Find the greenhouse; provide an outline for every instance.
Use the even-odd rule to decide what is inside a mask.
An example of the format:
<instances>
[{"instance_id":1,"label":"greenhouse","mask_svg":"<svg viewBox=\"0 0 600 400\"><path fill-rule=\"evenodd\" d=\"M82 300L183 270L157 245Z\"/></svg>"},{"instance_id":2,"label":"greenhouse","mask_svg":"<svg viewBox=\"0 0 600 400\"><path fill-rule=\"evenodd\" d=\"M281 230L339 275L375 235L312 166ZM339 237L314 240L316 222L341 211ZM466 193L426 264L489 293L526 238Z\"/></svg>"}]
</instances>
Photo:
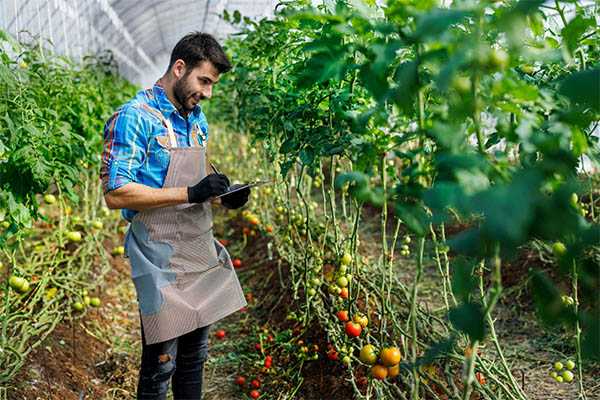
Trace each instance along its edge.
<instances>
[{"instance_id":1,"label":"greenhouse","mask_svg":"<svg viewBox=\"0 0 600 400\"><path fill-rule=\"evenodd\" d=\"M600 2L588 0L263 0L143 1L121 0L0 0L0 399L211 399L600 400Z\"/></svg>"}]
</instances>

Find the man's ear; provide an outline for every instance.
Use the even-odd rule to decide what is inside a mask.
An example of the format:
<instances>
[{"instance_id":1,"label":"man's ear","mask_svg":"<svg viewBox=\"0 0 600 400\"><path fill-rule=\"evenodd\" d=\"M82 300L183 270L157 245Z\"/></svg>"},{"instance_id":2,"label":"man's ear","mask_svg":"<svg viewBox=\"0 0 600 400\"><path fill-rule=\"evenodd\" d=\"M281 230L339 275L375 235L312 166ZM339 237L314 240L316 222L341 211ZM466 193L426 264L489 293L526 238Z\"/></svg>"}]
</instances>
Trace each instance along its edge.
<instances>
[{"instance_id":1,"label":"man's ear","mask_svg":"<svg viewBox=\"0 0 600 400\"><path fill-rule=\"evenodd\" d=\"M186 71L186 65L184 61L180 59L177 59L173 65L172 70L173 75L177 78L180 78L184 76Z\"/></svg>"}]
</instances>

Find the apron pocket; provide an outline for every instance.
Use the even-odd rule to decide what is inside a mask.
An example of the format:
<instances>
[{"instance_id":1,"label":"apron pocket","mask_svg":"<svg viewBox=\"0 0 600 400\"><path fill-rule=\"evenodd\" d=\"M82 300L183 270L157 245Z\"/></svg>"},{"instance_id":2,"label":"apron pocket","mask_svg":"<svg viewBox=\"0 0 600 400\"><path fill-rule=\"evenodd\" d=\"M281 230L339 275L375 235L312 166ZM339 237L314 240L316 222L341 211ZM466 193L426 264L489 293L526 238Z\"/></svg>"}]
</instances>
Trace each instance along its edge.
<instances>
[{"instance_id":1,"label":"apron pocket","mask_svg":"<svg viewBox=\"0 0 600 400\"><path fill-rule=\"evenodd\" d=\"M223 268L233 269L233 266L231 260L231 258L228 252L224 246L217 240L213 238L213 239L216 249L218 256L219 262Z\"/></svg>"},{"instance_id":2,"label":"apron pocket","mask_svg":"<svg viewBox=\"0 0 600 400\"><path fill-rule=\"evenodd\" d=\"M214 239L212 235L212 230L195 237L170 242L174 249L174 254L170 261L169 267L174 271L187 273L190 272L202 272L218 265L220 262L214 243Z\"/></svg>"}]
</instances>

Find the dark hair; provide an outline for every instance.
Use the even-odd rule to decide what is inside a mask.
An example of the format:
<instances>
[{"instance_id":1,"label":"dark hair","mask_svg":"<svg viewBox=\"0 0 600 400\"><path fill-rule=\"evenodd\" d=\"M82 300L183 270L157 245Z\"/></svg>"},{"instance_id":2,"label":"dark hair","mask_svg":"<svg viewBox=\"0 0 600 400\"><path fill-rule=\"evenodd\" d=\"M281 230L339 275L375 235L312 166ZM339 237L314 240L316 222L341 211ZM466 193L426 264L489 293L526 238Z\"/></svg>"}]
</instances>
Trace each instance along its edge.
<instances>
[{"instance_id":1,"label":"dark hair","mask_svg":"<svg viewBox=\"0 0 600 400\"><path fill-rule=\"evenodd\" d=\"M206 33L194 32L182 37L172 50L168 70L171 70L175 62L179 59L183 60L188 68L192 69L199 65L204 60L210 61L220 73L224 73L228 71L232 68L231 62L218 42L212 35Z\"/></svg>"}]
</instances>

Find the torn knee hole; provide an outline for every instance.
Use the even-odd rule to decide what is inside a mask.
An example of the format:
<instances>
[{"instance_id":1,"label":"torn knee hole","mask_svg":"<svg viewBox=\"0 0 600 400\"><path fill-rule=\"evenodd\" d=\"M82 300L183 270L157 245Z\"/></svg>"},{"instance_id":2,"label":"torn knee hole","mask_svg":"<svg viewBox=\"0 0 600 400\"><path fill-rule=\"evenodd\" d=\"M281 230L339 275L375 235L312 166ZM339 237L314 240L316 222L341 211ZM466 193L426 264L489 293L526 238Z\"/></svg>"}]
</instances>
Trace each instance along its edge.
<instances>
[{"instance_id":1,"label":"torn knee hole","mask_svg":"<svg viewBox=\"0 0 600 400\"><path fill-rule=\"evenodd\" d=\"M163 354L159 356L159 360L161 363L165 363L169 361L170 359L169 355L167 354Z\"/></svg>"}]
</instances>

